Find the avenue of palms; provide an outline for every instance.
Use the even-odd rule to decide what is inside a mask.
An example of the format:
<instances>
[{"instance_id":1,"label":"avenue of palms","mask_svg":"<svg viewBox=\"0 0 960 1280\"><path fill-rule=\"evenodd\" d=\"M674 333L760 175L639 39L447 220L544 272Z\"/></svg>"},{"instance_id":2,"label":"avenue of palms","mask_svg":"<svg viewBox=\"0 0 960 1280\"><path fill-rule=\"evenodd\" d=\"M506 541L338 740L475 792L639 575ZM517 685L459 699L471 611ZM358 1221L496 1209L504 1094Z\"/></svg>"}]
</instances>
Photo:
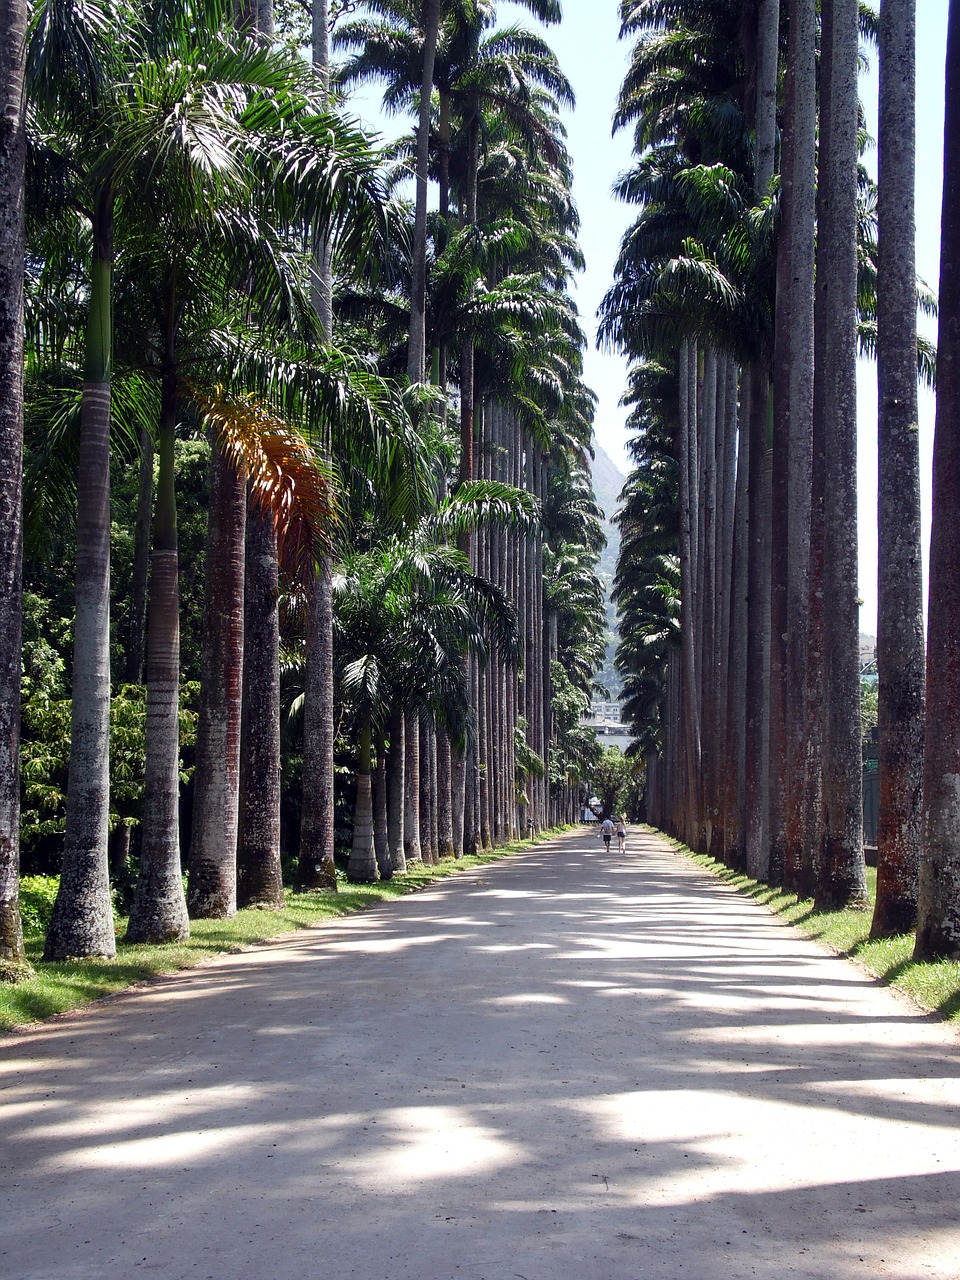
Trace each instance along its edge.
<instances>
[{"instance_id":1,"label":"avenue of palms","mask_svg":"<svg viewBox=\"0 0 960 1280\"><path fill-rule=\"evenodd\" d=\"M17 890L19 868L60 877L44 958L113 956L116 903L132 943L183 939L191 920L283 906L285 885L336 893L337 876L367 882L580 819L602 751L582 725L603 660L602 519L588 477L596 398L582 378L586 333L572 296L583 263L565 122L575 93L549 42L562 6L531 0L507 23L490 0L436 0L283 8L208 0L37 0L3 7L0 163L1 720L0 958L11 979L26 972ZM615 590L637 809L633 815L757 878L815 898L819 909L865 908L857 587L856 359L876 356L880 389L879 836L875 935L917 933L918 957L960 955L960 874L955 503L952 251L957 192L946 182L940 352L918 339L917 312L937 305L916 274L913 209L914 0L622 0L620 34L631 54L613 125L633 138L633 161L614 194L636 210L600 312L600 340L629 357L630 473L618 517L623 537ZM922 619L917 380L939 381L929 634ZM880 61L879 179L865 172L856 75L862 54ZM350 93L359 86L381 95L398 135L383 147L350 118ZM22 617L43 636L20 688ZM947 175L956 126L954 58L948 57ZM21 696L28 778L18 777ZM137 723L133 746L116 728Z\"/></svg>"}]
</instances>

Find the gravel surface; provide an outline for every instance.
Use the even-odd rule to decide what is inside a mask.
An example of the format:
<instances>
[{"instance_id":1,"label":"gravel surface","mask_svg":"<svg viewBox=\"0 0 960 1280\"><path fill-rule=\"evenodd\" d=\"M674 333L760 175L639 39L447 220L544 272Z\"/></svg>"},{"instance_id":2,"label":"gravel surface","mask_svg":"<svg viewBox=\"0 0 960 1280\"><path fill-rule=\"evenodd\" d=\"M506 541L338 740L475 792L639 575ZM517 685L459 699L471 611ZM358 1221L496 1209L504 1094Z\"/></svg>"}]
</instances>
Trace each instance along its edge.
<instances>
[{"instance_id":1,"label":"gravel surface","mask_svg":"<svg viewBox=\"0 0 960 1280\"><path fill-rule=\"evenodd\" d=\"M122 1280L142 1274L215 1280L597 1280L897 1277L960 1277L960 1042L954 1032L689 863L652 835L631 832L625 857L608 856L590 830L433 886L426 892L185 973L0 1042L0 1275L6 1280Z\"/></svg>"}]
</instances>

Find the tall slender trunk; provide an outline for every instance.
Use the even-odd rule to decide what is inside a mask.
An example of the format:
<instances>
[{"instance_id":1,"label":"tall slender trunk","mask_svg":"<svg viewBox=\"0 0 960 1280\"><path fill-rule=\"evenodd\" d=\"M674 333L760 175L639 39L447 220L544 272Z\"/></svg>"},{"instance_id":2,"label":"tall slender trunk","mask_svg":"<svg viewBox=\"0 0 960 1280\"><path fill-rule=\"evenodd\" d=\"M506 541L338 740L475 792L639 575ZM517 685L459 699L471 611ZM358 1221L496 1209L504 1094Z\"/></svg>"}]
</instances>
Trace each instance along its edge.
<instances>
[{"instance_id":1,"label":"tall slender trunk","mask_svg":"<svg viewBox=\"0 0 960 1280\"><path fill-rule=\"evenodd\" d=\"M779 609L772 617L771 683L777 680L782 691L777 754L771 753L771 785L782 797L777 866L787 887L798 887L804 844L803 802L804 752L808 729L805 691L808 647L810 542L812 483L814 368L814 313L816 106L816 12L814 0L791 0L788 63L787 106L782 167L783 233L778 249L775 366L775 476L783 472L780 491L774 493L775 547L781 547L773 579L779 590Z\"/></svg>"},{"instance_id":2,"label":"tall slender trunk","mask_svg":"<svg viewBox=\"0 0 960 1280\"><path fill-rule=\"evenodd\" d=\"M305 649L305 676L301 802L301 830L297 879L300 886L336 892L334 794L334 706L332 560L324 554L312 579L309 596L309 619ZM322 236L316 248L314 303L327 343L333 340L333 288L332 247L328 237ZM326 0L314 0L312 38L313 66L320 79L325 96L329 91L329 7ZM332 453L332 439L328 424L321 425L321 452L328 461Z\"/></svg>"},{"instance_id":3,"label":"tall slender trunk","mask_svg":"<svg viewBox=\"0 0 960 1280\"><path fill-rule=\"evenodd\" d=\"M142 684L144 677L144 654L154 495L154 463L155 453L153 437L148 428L141 431L138 476L138 493L130 592L130 608L123 659L122 680L128 684ZM115 889L125 896L130 888L130 863L131 826L124 822L116 825L109 835L109 864L111 879Z\"/></svg>"},{"instance_id":4,"label":"tall slender trunk","mask_svg":"<svg viewBox=\"0 0 960 1280\"><path fill-rule=\"evenodd\" d=\"M284 904L280 846L280 749L278 576L276 532L270 516L256 512L249 513L245 595L245 628L241 744L241 797L237 865L237 904L279 910Z\"/></svg>"},{"instance_id":5,"label":"tall slender trunk","mask_svg":"<svg viewBox=\"0 0 960 1280\"><path fill-rule=\"evenodd\" d=\"M734 513L733 519L728 670L726 693L726 721L724 781L726 825L723 855L727 865L738 870L745 866L744 817L744 785L746 738L747 628L748 607L747 574L749 542L747 481L749 472L749 403L745 388L739 414Z\"/></svg>"},{"instance_id":6,"label":"tall slender trunk","mask_svg":"<svg viewBox=\"0 0 960 1280\"><path fill-rule=\"evenodd\" d=\"M347 867L348 879L354 883L372 883L378 879L378 871L375 853L371 772L371 744L372 736L370 715L365 713L360 733L359 756L354 813L354 826L353 841Z\"/></svg>"},{"instance_id":7,"label":"tall slender trunk","mask_svg":"<svg viewBox=\"0 0 960 1280\"><path fill-rule=\"evenodd\" d=\"M175 444L178 390L174 350L175 302L172 285L168 320L168 348L163 369L158 478L148 616L145 772L140 869L127 932L127 942L160 943L183 939L190 934L182 881L179 838L179 577L175 477Z\"/></svg>"},{"instance_id":8,"label":"tall slender trunk","mask_svg":"<svg viewBox=\"0 0 960 1280\"><path fill-rule=\"evenodd\" d=\"M374 845L379 878L384 881L392 878L393 870L389 847L388 822L388 813L387 756L384 738L382 733L377 736L376 749L376 765L374 779Z\"/></svg>"},{"instance_id":9,"label":"tall slender trunk","mask_svg":"<svg viewBox=\"0 0 960 1280\"><path fill-rule=\"evenodd\" d=\"M696 584L697 579L694 528L696 521L696 505L692 491L696 473L691 457L694 450L691 438L695 428L695 411L691 402L690 364L697 360L695 350L686 339L681 347L680 370L680 435L679 440L680 514L681 641L686 747L686 839L695 841L700 830L700 754L701 750L698 687L696 664L696 619L697 615Z\"/></svg>"},{"instance_id":10,"label":"tall slender trunk","mask_svg":"<svg viewBox=\"0 0 960 1280\"><path fill-rule=\"evenodd\" d=\"M857 525L856 388L857 225L856 206L858 172L857 121L858 0L822 0L822 24L820 148L819 176L823 198L818 221L817 324L824 324L824 387L826 467L829 479L824 494L824 606L826 711L823 762L824 839L815 900L820 910L866 905L867 897L862 841L862 771L859 690L859 642Z\"/></svg>"},{"instance_id":11,"label":"tall slender trunk","mask_svg":"<svg viewBox=\"0 0 960 1280\"><path fill-rule=\"evenodd\" d=\"M423 0L421 22L424 42L417 139L415 210L412 276L410 332L408 350L407 373L411 384L424 381L426 349L426 293L427 197L429 166L429 143L432 89L440 19L441 0Z\"/></svg>"},{"instance_id":12,"label":"tall slender trunk","mask_svg":"<svg viewBox=\"0 0 960 1280\"><path fill-rule=\"evenodd\" d=\"M76 610L74 641L71 740L66 825L60 885L47 933L44 956L45 960L115 955L115 940L108 867L110 663L109 638L110 550L110 432L112 327L113 191L107 188L97 196L93 224L94 247L80 428L76 565Z\"/></svg>"},{"instance_id":13,"label":"tall slender trunk","mask_svg":"<svg viewBox=\"0 0 960 1280\"><path fill-rule=\"evenodd\" d=\"M432 719L425 715L419 721L421 770L419 806L419 825L421 844L421 858L426 865L432 865L436 863L434 834L435 820L433 816L433 799L435 792L435 763L432 741Z\"/></svg>"},{"instance_id":14,"label":"tall slender trunk","mask_svg":"<svg viewBox=\"0 0 960 1280\"><path fill-rule=\"evenodd\" d=\"M22 531L23 369L24 187L25 140L24 117L24 64L27 17L25 0L9 0L0 17L0 544L5 549L0 565L0 744L0 914L0 981L28 975L19 908L19 856L20 786L19 757L22 602Z\"/></svg>"},{"instance_id":15,"label":"tall slender trunk","mask_svg":"<svg viewBox=\"0 0 960 1280\"><path fill-rule=\"evenodd\" d=\"M708 850L719 816L714 787L714 769L717 756L715 736L717 728L714 696L720 676L715 663L716 599L717 497L717 434L722 425L718 378L718 358L716 349L711 346L704 353L701 475L702 479L700 592L701 606L701 663L698 670L701 723L701 792L703 799L701 821L704 837L703 850Z\"/></svg>"},{"instance_id":16,"label":"tall slender trunk","mask_svg":"<svg viewBox=\"0 0 960 1280\"><path fill-rule=\"evenodd\" d=\"M765 879L769 870L768 821L769 774L767 764L769 740L770 552L769 526L770 506L768 486L770 478L767 462L769 375L762 363L754 362L749 369L749 438L748 523L749 529L746 703L745 808L744 836L747 871L755 879Z\"/></svg>"},{"instance_id":17,"label":"tall slender trunk","mask_svg":"<svg viewBox=\"0 0 960 1280\"><path fill-rule=\"evenodd\" d=\"M877 893L871 935L877 937L909 932L916 922L922 818L924 667L919 441L916 353L917 343L915 261L916 0L883 0L880 11L880 57L878 337L879 414L878 599L879 808Z\"/></svg>"},{"instance_id":18,"label":"tall slender trunk","mask_svg":"<svg viewBox=\"0 0 960 1280\"><path fill-rule=\"evenodd\" d=\"M237 844L239 804L241 715L244 639L244 606L246 499L246 476L236 472L214 439L211 444L210 493L205 564L200 700L197 731L192 832L189 862L188 905L191 918L223 918L236 914Z\"/></svg>"},{"instance_id":19,"label":"tall slender trunk","mask_svg":"<svg viewBox=\"0 0 960 1280\"><path fill-rule=\"evenodd\" d=\"M451 808L453 856L458 859L464 855L467 758L466 749L462 750L452 745L451 750Z\"/></svg>"},{"instance_id":20,"label":"tall slender trunk","mask_svg":"<svg viewBox=\"0 0 960 1280\"><path fill-rule=\"evenodd\" d=\"M388 840L392 868L395 874L403 874L407 870L404 849L405 768L405 719L402 711L398 710L391 715L389 732L390 742L388 769Z\"/></svg>"},{"instance_id":21,"label":"tall slender trunk","mask_svg":"<svg viewBox=\"0 0 960 1280\"><path fill-rule=\"evenodd\" d=\"M960 313L960 2L952 0L949 7L946 64L946 112L940 284L937 408L934 448L933 510L930 555L930 607L928 620L926 682L932 695L927 701L923 790L924 821L916 950L916 958L946 957L960 960L960 329L956 320Z\"/></svg>"},{"instance_id":22,"label":"tall slender trunk","mask_svg":"<svg viewBox=\"0 0 960 1280\"><path fill-rule=\"evenodd\" d=\"M403 840L404 859L407 863L422 861L419 814L420 794L420 746L418 717L413 713L407 713L405 717L404 835Z\"/></svg>"},{"instance_id":23,"label":"tall slender trunk","mask_svg":"<svg viewBox=\"0 0 960 1280\"><path fill-rule=\"evenodd\" d=\"M437 850L439 858L451 857L454 852L454 816L452 802L452 759L450 735L446 726L442 723L437 726L437 812L438 834Z\"/></svg>"},{"instance_id":24,"label":"tall slender trunk","mask_svg":"<svg viewBox=\"0 0 960 1280\"><path fill-rule=\"evenodd\" d=\"M302 886L336 892L336 872L334 858L334 712L332 559L326 555L321 558L311 587L309 620L305 657L301 835L299 852L298 881Z\"/></svg>"},{"instance_id":25,"label":"tall slender trunk","mask_svg":"<svg viewBox=\"0 0 960 1280\"><path fill-rule=\"evenodd\" d=\"M131 576L130 611L124 659L123 678L126 683L139 684L143 680L147 598L149 582L150 551L154 497L154 443L150 431L145 428L141 431L138 476L138 495L134 539L134 554Z\"/></svg>"}]
</instances>

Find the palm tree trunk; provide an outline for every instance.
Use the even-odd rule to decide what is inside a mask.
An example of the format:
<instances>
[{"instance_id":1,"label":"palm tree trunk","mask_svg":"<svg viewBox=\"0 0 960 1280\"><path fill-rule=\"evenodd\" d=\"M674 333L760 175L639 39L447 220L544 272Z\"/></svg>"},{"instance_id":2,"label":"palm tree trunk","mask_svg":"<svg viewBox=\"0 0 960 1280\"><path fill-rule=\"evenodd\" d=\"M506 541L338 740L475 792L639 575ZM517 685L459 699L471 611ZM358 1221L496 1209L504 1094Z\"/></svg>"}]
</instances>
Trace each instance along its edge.
<instances>
[{"instance_id":1,"label":"palm tree trunk","mask_svg":"<svg viewBox=\"0 0 960 1280\"><path fill-rule=\"evenodd\" d=\"M376 746L376 766L374 784L374 843L377 866L380 880L388 880L392 878L393 870L389 847L388 818L387 753L383 735L379 733Z\"/></svg>"},{"instance_id":2,"label":"palm tree trunk","mask_svg":"<svg viewBox=\"0 0 960 1280\"><path fill-rule=\"evenodd\" d=\"M719 673L715 662L716 600L715 587L715 570L717 539L717 446L718 424L721 425L718 379L718 358L716 349L711 346L704 353L702 436L702 530L700 575L702 658L698 671L702 730L701 757L703 807L702 822L704 837L703 850L708 850L719 816L714 787L714 769L717 756L715 737L717 728L714 695L719 683Z\"/></svg>"},{"instance_id":3,"label":"palm tree trunk","mask_svg":"<svg viewBox=\"0 0 960 1280\"><path fill-rule=\"evenodd\" d=\"M391 863L394 874L403 874L407 871L404 849L405 769L405 719L402 711L397 710L391 716L389 733L390 739L388 778L388 835Z\"/></svg>"},{"instance_id":4,"label":"palm tree trunk","mask_svg":"<svg viewBox=\"0 0 960 1280\"><path fill-rule=\"evenodd\" d=\"M421 719L419 728L420 746L421 780L419 802L419 825L421 844L421 857L426 866L436 864L435 843L432 838L434 827L432 815L432 798L435 793L435 779L431 776L434 770L431 760L432 755L431 738L431 723L425 714Z\"/></svg>"},{"instance_id":5,"label":"palm tree trunk","mask_svg":"<svg viewBox=\"0 0 960 1280\"><path fill-rule=\"evenodd\" d=\"M405 765L404 788L404 829L403 846L405 863L422 861L419 815L420 789L420 754L419 723L418 716L409 712L405 717Z\"/></svg>"},{"instance_id":6,"label":"palm tree trunk","mask_svg":"<svg viewBox=\"0 0 960 1280\"><path fill-rule=\"evenodd\" d=\"M126 683L139 684L143 680L144 648L154 493L154 443L149 431L145 427L141 433L138 478L138 496L134 538L134 555L131 575L130 612L124 660L123 678Z\"/></svg>"},{"instance_id":7,"label":"palm tree trunk","mask_svg":"<svg viewBox=\"0 0 960 1280\"><path fill-rule=\"evenodd\" d=\"M917 341L915 262L916 0L883 0L880 12L880 61L878 339L879 413L879 565L878 606L879 801L877 890L871 937L908 933L916 923L922 816L924 661L919 444L916 359Z\"/></svg>"},{"instance_id":8,"label":"palm tree trunk","mask_svg":"<svg viewBox=\"0 0 960 1280\"><path fill-rule=\"evenodd\" d=\"M723 856L727 865L738 870L745 868L744 795L746 737L747 632L748 603L747 576L749 545L747 480L749 472L749 419L748 379L744 379L744 395L739 414L736 481L733 519L728 671L726 691L726 726L724 783L726 823Z\"/></svg>"},{"instance_id":9,"label":"palm tree trunk","mask_svg":"<svg viewBox=\"0 0 960 1280\"><path fill-rule=\"evenodd\" d=\"M175 483L175 442L177 407L177 375L172 352L172 305L170 343L163 375L158 479L148 616L145 769L140 870L126 937L132 943L161 943L189 937L186 899L183 891L179 841L179 577Z\"/></svg>"},{"instance_id":10,"label":"palm tree trunk","mask_svg":"<svg viewBox=\"0 0 960 1280\"><path fill-rule=\"evenodd\" d=\"M824 325L824 391L827 480L824 513L824 604L826 713L823 758L824 839L816 897L817 909L832 910L867 904L862 838L862 770L859 692L859 641L857 533L856 417L857 189L858 172L857 121L858 0L822 0L820 159L821 215L818 220L817 323Z\"/></svg>"},{"instance_id":11,"label":"palm tree trunk","mask_svg":"<svg viewBox=\"0 0 960 1280\"><path fill-rule=\"evenodd\" d=\"M303 741L302 806L298 880L303 887L336 892L336 872L334 860L334 709L332 559L324 555L318 564L310 595L310 615L306 645Z\"/></svg>"},{"instance_id":12,"label":"palm tree trunk","mask_svg":"<svg viewBox=\"0 0 960 1280\"><path fill-rule=\"evenodd\" d=\"M142 684L144 677L144 653L154 497L154 444L151 432L146 427L141 431L138 475L138 496L134 535L134 548L130 592L130 612L127 626L122 678L126 684ZM132 889L130 863L131 826L124 822L115 826L109 836L109 867L114 890L125 896Z\"/></svg>"},{"instance_id":13,"label":"palm tree trunk","mask_svg":"<svg viewBox=\"0 0 960 1280\"><path fill-rule=\"evenodd\" d=\"M924 794L923 844L915 957L922 959L938 957L960 959L960 694L960 335L955 318L960 314L960 4L952 0L949 7L946 66L946 115L941 253L937 409L934 449L933 517L930 553L930 602L927 642L926 685L932 696L927 700L923 790Z\"/></svg>"},{"instance_id":14,"label":"palm tree trunk","mask_svg":"<svg viewBox=\"0 0 960 1280\"><path fill-rule=\"evenodd\" d=\"M448 858L454 855L454 818L452 802L452 756L449 730L442 723L437 726L437 813L438 835L437 850L439 858Z\"/></svg>"},{"instance_id":15,"label":"palm tree trunk","mask_svg":"<svg viewBox=\"0 0 960 1280\"><path fill-rule=\"evenodd\" d=\"M270 517L259 513L249 514L245 594L243 693L241 741L241 797L237 865L237 896L240 907L283 908L284 898L280 852L280 753L278 576L276 532Z\"/></svg>"},{"instance_id":16,"label":"palm tree trunk","mask_svg":"<svg viewBox=\"0 0 960 1280\"><path fill-rule=\"evenodd\" d=\"M690 364L696 360L696 355L689 342L684 341L681 349L680 368L680 437L679 441L680 511L681 642L686 745L686 817L684 838L692 843L696 841L700 828L700 730L695 628L697 615L696 586L697 575L694 530L696 519L696 505L692 491L696 473L692 460L693 448L691 437L694 430L695 416L691 402Z\"/></svg>"},{"instance_id":17,"label":"palm tree trunk","mask_svg":"<svg viewBox=\"0 0 960 1280\"><path fill-rule=\"evenodd\" d=\"M111 295L113 247L113 193L111 189L98 194L93 223L94 246L79 444L74 649L71 742L66 827L60 885L47 934L44 956L46 960L115 955L115 939L108 869L110 660L109 642L110 548L110 425L112 342Z\"/></svg>"},{"instance_id":18,"label":"palm tree trunk","mask_svg":"<svg viewBox=\"0 0 960 1280\"><path fill-rule=\"evenodd\" d=\"M429 137L434 68L440 21L441 0L422 0L423 59L417 139L416 181L410 329L407 368L408 377L411 383L423 382L425 374L426 338L426 257L427 235L427 195L429 168Z\"/></svg>"},{"instance_id":19,"label":"palm tree trunk","mask_svg":"<svg viewBox=\"0 0 960 1280\"><path fill-rule=\"evenodd\" d=\"M0 255L0 544L5 548L0 567L0 733L0 923L0 981L28 976L19 907L20 776L19 765L22 605L22 524L23 378L24 178L25 152L24 105L24 65L27 18L25 0L10 0L0 16Z\"/></svg>"},{"instance_id":20,"label":"palm tree trunk","mask_svg":"<svg viewBox=\"0 0 960 1280\"><path fill-rule=\"evenodd\" d=\"M240 785L240 752L244 630L246 478L234 470L214 439L211 450L208 525L205 565L200 701L197 732L192 833L189 863L188 907L191 918L226 918L236 913L237 843Z\"/></svg>"},{"instance_id":21,"label":"palm tree trunk","mask_svg":"<svg viewBox=\"0 0 960 1280\"><path fill-rule=\"evenodd\" d=\"M771 725L771 823L776 818L771 859L774 878L795 889L803 856L803 800L804 752L807 729L805 699L808 641L813 429L814 355L814 267L816 111L815 47L816 15L814 0L793 0L790 13L786 121L782 151L782 232L778 248L774 382L775 386L771 687L780 691ZM773 796L782 798L774 807Z\"/></svg>"},{"instance_id":22,"label":"palm tree trunk","mask_svg":"<svg viewBox=\"0 0 960 1280\"><path fill-rule=\"evenodd\" d=\"M744 840L748 874L756 879L766 879L769 867L769 851L767 842L769 714L770 575L769 570L770 545L767 452L769 377L765 368L756 361L749 369L749 436L748 525L749 529L746 703L745 812Z\"/></svg>"},{"instance_id":23,"label":"palm tree trunk","mask_svg":"<svg viewBox=\"0 0 960 1280\"><path fill-rule=\"evenodd\" d=\"M453 857L458 858L463 857L465 850L465 816L467 759L466 750L461 750L451 745L451 808Z\"/></svg>"},{"instance_id":24,"label":"palm tree trunk","mask_svg":"<svg viewBox=\"0 0 960 1280\"><path fill-rule=\"evenodd\" d=\"M353 883L374 883L378 877L377 861L375 854L371 773L371 726L370 715L365 714L361 728L354 820L353 842L347 868L348 879Z\"/></svg>"},{"instance_id":25,"label":"palm tree trunk","mask_svg":"<svg viewBox=\"0 0 960 1280\"><path fill-rule=\"evenodd\" d=\"M332 560L323 555L311 584L309 602L310 613L305 652L305 676L301 802L301 831L297 879L301 887L337 892L334 852L334 744L335 740L334 707ZM326 236L317 245L314 302L327 342L333 341L333 292L332 245ZM326 0L313 0L312 61L326 95L329 91L329 7ZM321 452L328 461L331 453L331 437L328 425L323 423Z\"/></svg>"}]
</instances>

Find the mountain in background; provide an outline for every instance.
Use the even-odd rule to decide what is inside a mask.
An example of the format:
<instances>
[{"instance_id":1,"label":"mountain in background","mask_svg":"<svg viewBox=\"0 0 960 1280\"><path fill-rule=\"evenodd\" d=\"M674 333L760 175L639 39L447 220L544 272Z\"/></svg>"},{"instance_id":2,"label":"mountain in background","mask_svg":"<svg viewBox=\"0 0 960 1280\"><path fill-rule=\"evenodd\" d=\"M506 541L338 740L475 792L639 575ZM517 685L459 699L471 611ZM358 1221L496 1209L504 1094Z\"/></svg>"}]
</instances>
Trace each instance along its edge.
<instances>
[{"instance_id":1,"label":"mountain in background","mask_svg":"<svg viewBox=\"0 0 960 1280\"><path fill-rule=\"evenodd\" d=\"M597 680L607 691L611 700L618 700L622 687L622 681L613 664L618 635L616 611L610 600L620 546L619 528L611 521L617 509L620 493L627 479L594 438L595 456L591 465L592 484L596 500L606 518L603 528L608 544L601 553L598 573L604 586L607 612L606 656L604 666L597 676Z\"/></svg>"}]
</instances>

